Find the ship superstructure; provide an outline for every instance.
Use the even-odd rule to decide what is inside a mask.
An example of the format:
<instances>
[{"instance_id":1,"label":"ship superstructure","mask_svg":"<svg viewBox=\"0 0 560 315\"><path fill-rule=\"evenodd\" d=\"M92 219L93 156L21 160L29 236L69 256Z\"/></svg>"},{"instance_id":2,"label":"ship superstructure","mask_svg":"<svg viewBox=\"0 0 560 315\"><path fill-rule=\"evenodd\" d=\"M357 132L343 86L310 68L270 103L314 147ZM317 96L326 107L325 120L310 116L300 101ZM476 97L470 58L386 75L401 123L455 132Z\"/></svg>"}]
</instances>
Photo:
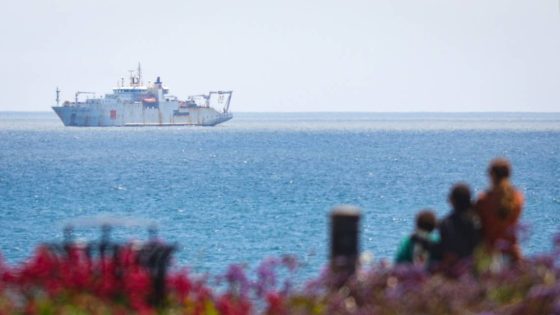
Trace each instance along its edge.
<instances>
[{"instance_id":1,"label":"ship superstructure","mask_svg":"<svg viewBox=\"0 0 560 315\"><path fill-rule=\"evenodd\" d=\"M232 115L229 111L229 106L231 99L232 91L216 91L201 95L190 96L185 100L181 100L170 94L168 89L158 76L155 82L144 85L140 64L138 69L130 72L128 83L123 78L111 93L97 98L93 92L77 91L73 101L66 101L60 106L60 89L56 89L56 101L57 105L52 107L65 126L171 126L182 125L213 126L231 119ZM94 96L80 101L80 95Z\"/></svg>"}]
</instances>

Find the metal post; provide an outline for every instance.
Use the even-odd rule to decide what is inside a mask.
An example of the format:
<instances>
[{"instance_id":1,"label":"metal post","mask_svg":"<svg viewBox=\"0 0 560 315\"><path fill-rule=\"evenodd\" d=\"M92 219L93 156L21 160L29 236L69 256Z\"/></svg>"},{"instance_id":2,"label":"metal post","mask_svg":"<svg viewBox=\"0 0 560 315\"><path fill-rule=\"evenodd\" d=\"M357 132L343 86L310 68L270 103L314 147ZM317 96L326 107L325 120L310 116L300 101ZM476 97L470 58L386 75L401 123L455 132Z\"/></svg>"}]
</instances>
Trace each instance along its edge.
<instances>
[{"instance_id":1,"label":"metal post","mask_svg":"<svg viewBox=\"0 0 560 315\"><path fill-rule=\"evenodd\" d=\"M74 227L71 225L66 225L63 230L63 236L64 242L65 244L69 244L73 242L74 238L73 234L74 230Z\"/></svg>"},{"instance_id":2,"label":"metal post","mask_svg":"<svg viewBox=\"0 0 560 315\"><path fill-rule=\"evenodd\" d=\"M331 212L330 216L331 222L330 249L330 265L331 271L334 277L335 285L342 285L350 277L355 273L358 264L359 246L359 231L360 211L357 207L346 205L335 207Z\"/></svg>"}]
</instances>

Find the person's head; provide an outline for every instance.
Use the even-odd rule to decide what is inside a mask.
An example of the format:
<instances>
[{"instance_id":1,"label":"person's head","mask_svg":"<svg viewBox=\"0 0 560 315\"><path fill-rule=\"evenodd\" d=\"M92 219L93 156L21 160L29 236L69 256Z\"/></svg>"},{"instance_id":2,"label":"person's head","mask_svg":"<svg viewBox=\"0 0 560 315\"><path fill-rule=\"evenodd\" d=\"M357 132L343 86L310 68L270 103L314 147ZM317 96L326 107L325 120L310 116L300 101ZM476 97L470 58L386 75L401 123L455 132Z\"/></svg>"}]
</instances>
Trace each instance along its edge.
<instances>
[{"instance_id":1,"label":"person's head","mask_svg":"<svg viewBox=\"0 0 560 315\"><path fill-rule=\"evenodd\" d=\"M434 213L430 210L426 209L421 211L416 215L416 227L419 229L429 232L433 231L436 225L436 217Z\"/></svg>"},{"instance_id":2,"label":"person's head","mask_svg":"<svg viewBox=\"0 0 560 315\"><path fill-rule=\"evenodd\" d=\"M509 179L511 172L511 166L508 160L501 158L496 159L492 160L489 166L488 171L488 175L489 175L493 185L497 186L498 185L505 180Z\"/></svg>"},{"instance_id":3,"label":"person's head","mask_svg":"<svg viewBox=\"0 0 560 315\"><path fill-rule=\"evenodd\" d=\"M463 183L458 183L453 186L450 192L449 197L449 201L453 207L454 211L458 211L460 212L465 211L471 208L472 204L471 203L471 192L469 186Z\"/></svg>"}]
</instances>

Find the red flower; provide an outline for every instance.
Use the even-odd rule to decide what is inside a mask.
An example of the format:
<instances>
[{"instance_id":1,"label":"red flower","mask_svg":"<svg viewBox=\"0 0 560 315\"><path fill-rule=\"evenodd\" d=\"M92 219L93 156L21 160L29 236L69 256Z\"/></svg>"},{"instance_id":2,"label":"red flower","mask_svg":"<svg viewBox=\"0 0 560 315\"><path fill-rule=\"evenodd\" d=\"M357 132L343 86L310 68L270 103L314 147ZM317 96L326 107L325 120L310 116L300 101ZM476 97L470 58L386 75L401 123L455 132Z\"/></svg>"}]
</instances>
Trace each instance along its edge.
<instances>
[{"instance_id":1,"label":"red flower","mask_svg":"<svg viewBox=\"0 0 560 315\"><path fill-rule=\"evenodd\" d=\"M191 292L192 286L191 280L189 279L186 271L178 273L169 277L167 281L168 285L168 289L173 291L177 294L180 301L183 301L189 294Z\"/></svg>"},{"instance_id":2,"label":"red flower","mask_svg":"<svg viewBox=\"0 0 560 315\"><path fill-rule=\"evenodd\" d=\"M236 297L228 293L226 293L219 298L216 305L218 310L220 314L225 315L247 315L251 313L251 304L244 298L240 297Z\"/></svg>"},{"instance_id":3,"label":"red flower","mask_svg":"<svg viewBox=\"0 0 560 315\"><path fill-rule=\"evenodd\" d=\"M267 309L266 314L273 315L283 314L285 313L283 300L281 296L278 294L273 292L269 292L266 297L266 300L268 305Z\"/></svg>"}]
</instances>

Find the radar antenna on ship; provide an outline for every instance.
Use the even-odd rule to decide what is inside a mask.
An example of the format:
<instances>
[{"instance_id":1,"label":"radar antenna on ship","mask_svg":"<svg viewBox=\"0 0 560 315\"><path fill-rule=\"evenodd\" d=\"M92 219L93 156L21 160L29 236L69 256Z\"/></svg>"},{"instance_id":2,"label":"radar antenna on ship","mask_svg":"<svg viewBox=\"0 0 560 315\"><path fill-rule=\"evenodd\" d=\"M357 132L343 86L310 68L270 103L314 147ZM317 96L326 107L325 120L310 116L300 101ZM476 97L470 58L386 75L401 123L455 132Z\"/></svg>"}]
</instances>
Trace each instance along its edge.
<instances>
[{"instance_id":1,"label":"radar antenna on ship","mask_svg":"<svg viewBox=\"0 0 560 315\"><path fill-rule=\"evenodd\" d=\"M134 74L135 70L129 70L129 72L130 86L134 86L135 84L135 78Z\"/></svg>"},{"instance_id":2,"label":"radar antenna on ship","mask_svg":"<svg viewBox=\"0 0 560 315\"><path fill-rule=\"evenodd\" d=\"M130 86L139 86L143 85L142 80L141 65L139 62L136 70L129 70L130 76Z\"/></svg>"}]
</instances>

